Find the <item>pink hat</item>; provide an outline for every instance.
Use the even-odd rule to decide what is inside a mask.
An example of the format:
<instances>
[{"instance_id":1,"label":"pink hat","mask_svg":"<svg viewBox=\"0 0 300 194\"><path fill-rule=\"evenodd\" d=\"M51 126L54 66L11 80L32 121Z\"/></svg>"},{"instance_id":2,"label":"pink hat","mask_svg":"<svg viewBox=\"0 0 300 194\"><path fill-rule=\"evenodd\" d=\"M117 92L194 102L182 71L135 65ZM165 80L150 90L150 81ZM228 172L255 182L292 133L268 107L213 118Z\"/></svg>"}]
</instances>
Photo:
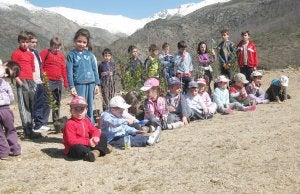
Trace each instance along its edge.
<instances>
[{"instance_id":1,"label":"pink hat","mask_svg":"<svg viewBox=\"0 0 300 194\"><path fill-rule=\"evenodd\" d=\"M139 90L146 91L152 88L152 87L156 87L159 86L159 80L155 78L150 78L144 83L143 87L139 88L141 89Z\"/></svg>"},{"instance_id":2,"label":"pink hat","mask_svg":"<svg viewBox=\"0 0 300 194\"><path fill-rule=\"evenodd\" d=\"M216 83L223 82L229 82L230 80L223 75L220 75L220 77L219 75L215 81Z\"/></svg>"},{"instance_id":3,"label":"pink hat","mask_svg":"<svg viewBox=\"0 0 300 194\"><path fill-rule=\"evenodd\" d=\"M80 106L83 107L87 107L88 105L88 104L85 99L81 96L75 96L77 97L73 97L73 98L70 103L69 102L70 107L76 107Z\"/></svg>"},{"instance_id":4,"label":"pink hat","mask_svg":"<svg viewBox=\"0 0 300 194\"><path fill-rule=\"evenodd\" d=\"M202 78L198 78L197 81L198 84L205 84L206 86L206 80Z\"/></svg>"}]
</instances>

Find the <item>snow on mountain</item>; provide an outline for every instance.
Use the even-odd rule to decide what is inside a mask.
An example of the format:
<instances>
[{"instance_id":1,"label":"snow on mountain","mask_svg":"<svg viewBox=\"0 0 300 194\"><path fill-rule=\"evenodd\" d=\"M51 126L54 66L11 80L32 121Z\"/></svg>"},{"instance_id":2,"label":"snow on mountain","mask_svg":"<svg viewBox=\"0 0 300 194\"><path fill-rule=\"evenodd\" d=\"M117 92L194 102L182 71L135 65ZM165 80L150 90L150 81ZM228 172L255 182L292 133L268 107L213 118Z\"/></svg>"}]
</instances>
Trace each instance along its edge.
<instances>
[{"instance_id":1,"label":"snow on mountain","mask_svg":"<svg viewBox=\"0 0 300 194\"><path fill-rule=\"evenodd\" d=\"M201 2L197 3L184 4L177 8L173 9L166 9L159 12L150 17L138 20L133 19L120 15L106 15L97 13L93 13L80 10L63 7L59 7L43 8L32 5L29 1L25 0L0 0L0 8L10 9L9 6L18 5L26 8L33 12L36 11L45 11L45 10L59 14L74 22L75 22L81 26L91 27L95 27L105 29L112 33L124 33L128 35L132 34L137 30L144 27L147 23L160 18L164 19L169 18L173 16L184 16L203 7L220 2L226 2L231 0L202 0Z\"/></svg>"}]
</instances>

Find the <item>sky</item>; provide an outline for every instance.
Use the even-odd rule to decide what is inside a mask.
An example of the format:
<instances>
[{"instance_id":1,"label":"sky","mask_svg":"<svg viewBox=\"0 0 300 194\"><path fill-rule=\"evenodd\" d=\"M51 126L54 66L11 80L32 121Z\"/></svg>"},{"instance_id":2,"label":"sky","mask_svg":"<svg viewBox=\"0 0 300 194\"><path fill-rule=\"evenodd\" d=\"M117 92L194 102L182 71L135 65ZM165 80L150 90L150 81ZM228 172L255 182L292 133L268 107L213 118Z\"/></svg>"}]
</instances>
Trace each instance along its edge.
<instances>
[{"instance_id":1,"label":"sky","mask_svg":"<svg viewBox=\"0 0 300 194\"><path fill-rule=\"evenodd\" d=\"M142 0L29 0L29 2L36 6L47 8L50 7L54 7L61 6L71 8L78 9L90 12L112 15L122 15L134 19L141 19L149 17L158 12L164 9L172 9L177 7L183 4L192 3L198 3L202 1L200 0Z\"/></svg>"}]
</instances>

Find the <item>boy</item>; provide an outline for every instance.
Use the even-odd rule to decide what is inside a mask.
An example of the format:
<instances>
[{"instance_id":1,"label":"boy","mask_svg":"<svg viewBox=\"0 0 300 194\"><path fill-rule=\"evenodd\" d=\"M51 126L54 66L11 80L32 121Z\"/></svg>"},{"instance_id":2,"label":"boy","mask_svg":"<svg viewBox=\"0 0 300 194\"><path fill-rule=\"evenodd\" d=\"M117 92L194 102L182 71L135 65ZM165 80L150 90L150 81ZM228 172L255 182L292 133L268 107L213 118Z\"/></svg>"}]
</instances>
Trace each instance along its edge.
<instances>
[{"instance_id":1,"label":"boy","mask_svg":"<svg viewBox=\"0 0 300 194\"><path fill-rule=\"evenodd\" d=\"M159 50L157 46L155 44L151 44L149 48L149 52L150 54L146 59L144 63L144 77L143 79L144 81L151 77L154 77L159 78L160 74L160 63L158 59Z\"/></svg>"},{"instance_id":2,"label":"boy","mask_svg":"<svg viewBox=\"0 0 300 194\"><path fill-rule=\"evenodd\" d=\"M249 82L246 78L244 74L240 73L237 73L234 77L234 83L230 88L229 93L230 91L230 97L231 97L235 100L246 106L250 105L250 99L246 91L245 84L248 84Z\"/></svg>"},{"instance_id":3,"label":"boy","mask_svg":"<svg viewBox=\"0 0 300 194\"><path fill-rule=\"evenodd\" d=\"M256 46L251 40L250 42L250 35L249 31L246 31L241 33L242 39L238 45L237 48L237 55L238 63L240 68L240 72L245 75L248 81L251 81L251 73L255 70L257 69L258 63L257 55Z\"/></svg>"},{"instance_id":4,"label":"boy","mask_svg":"<svg viewBox=\"0 0 300 194\"><path fill-rule=\"evenodd\" d=\"M191 80L191 79L193 68L192 60L190 55L186 50L187 46L186 42L182 40L183 41L178 42L177 46L178 50L178 52L175 57L175 67L177 68L176 75L181 81L183 86L183 94L186 94L188 91L188 84Z\"/></svg>"},{"instance_id":5,"label":"boy","mask_svg":"<svg viewBox=\"0 0 300 194\"><path fill-rule=\"evenodd\" d=\"M87 111L87 107L88 105L84 98L80 96L75 96L70 103L70 107L71 117L67 122L64 129L63 136L64 152L68 157L74 158L83 159L87 161L94 162L99 156L103 156L111 152L111 148L107 147L107 137L98 129L91 123L90 119L86 117Z\"/></svg>"},{"instance_id":6,"label":"boy","mask_svg":"<svg viewBox=\"0 0 300 194\"><path fill-rule=\"evenodd\" d=\"M37 138L41 137L41 135L33 131L33 106L34 102L35 92L36 85L33 79L33 75L35 70L34 61L34 56L29 50L28 52L29 38L27 31L21 31L18 37L19 48L12 53L11 60L16 62L20 64L21 69L19 77L16 77L17 93L18 99L18 103L20 115L24 132L24 137L30 139Z\"/></svg>"},{"instance_id":7,"label":"boy","mask_svg":"<svg viewBox=\"0 0 300 194\"><path fill-rule=\"evenodd\" d=\"M267 90L266 92L267 98L271 101L276 101L281 104L282 103L286 102L290 97L287 93L287 89L289 81L288 77L284 75L283 75L278 79L276 79L272 80L271 84Z\"/></svg>"},{"instance_id":8,"label":"boy","mask_svg":"<svg viewBox=\"0 0 300 194\"><path fill-rule=\"evenodd\" d=\"M218 45L218 55L221 66L221 74L226 76L227 78L231 79L231 70L233 67L235 60L235 47L233 42L229 40L229 30L227 29L223 29L221 32L222 37L223 41Z\"/></svg>"},{"instance_id":9,"label":"boy","mask_svg":"<svg viewBox=\"0 0 300 194\"><path fill-rule=\"evenodd\" d=\"M176 77L171 77L168 82L169 84L169 91L166 97L169 112L168 119L168 123L173 123L174 126L175 122L181 121L184 125L188 125L188 121L191 116L191 109L188 107L187 102L184 96L182 95L181 90L181 84L180 80Z\"/></svg>"},{"instance_id":10,"label":"boy","mask_svg":"<svg viewBox=\"0 0 300 194\"><path fill-rule=\"evenodd\" d=\"M132 124L136 121L129 119L125 119L122 115L125 109L127 109L130 107L121 96L115 96L110 100L109 105L109 109L102 113L101 118L101 127L103 131L107 134L107 139L109 144L113 146L120 147L124 147L124 136L128 134L130 136L131 146L136 147L143 147L147 145L153 145L158 142L161 134L161 128L157 129L152 135L148 136L144 136L142 131L129 126L129 124Z\"/></svg>"},{"instance_id":11,"label":"boy","mask_svg":"<svg viewBox=\"0 0 300 194\"><path fill-rule=\"evenodd\" d=\"M175 76L174 67L174 57L171 53L170 55L170 47L169 43L164 42L162 46L162 51L159 55L158 57L160 61L161 67L163 68L163 72L162 73L166 80L165 79L166 83L171 77Z\"/></svg>"}]
</instances>

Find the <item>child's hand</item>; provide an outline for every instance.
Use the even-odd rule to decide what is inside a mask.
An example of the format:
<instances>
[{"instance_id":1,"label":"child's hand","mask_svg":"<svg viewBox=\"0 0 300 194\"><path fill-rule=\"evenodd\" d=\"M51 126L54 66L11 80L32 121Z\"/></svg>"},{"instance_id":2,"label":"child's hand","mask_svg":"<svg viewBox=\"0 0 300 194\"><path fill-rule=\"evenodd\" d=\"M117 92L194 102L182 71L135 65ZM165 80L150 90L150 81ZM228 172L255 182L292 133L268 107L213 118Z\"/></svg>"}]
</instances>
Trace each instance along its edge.
<instances>
[{"instance_id":1,"label":"child's hand","mask_svg":"<svg viewBox=\"0 0 300 194\"><path fill-rule=\"evenodd\" d=\"M92 137L90 140L90 145L91 147L95 147L99 142L100 138L98 137Z\"/></svg>"},{"instance_id":2,"label":"child's hand","mask_svg":"<svg viewBox=\"0 0 300 194\"><path fill-rule=\"evenodd\" d=\"M96 95L100 93L100 89L98 85L96 85L94 91L94 92Z\"/></svg>"},{"instance_id":3,"label":"child's hand","mask_svg":"<svg viewBox=\"0 0 300 194\"><path fill-rule=\"evenodd\" d=\"M70 89L71 93L71 95L75 96L74 97L78 96L77 92L75 88L76 87Z\"/></svg>"},{"instance_id":4,"label":"child's hand","mask_svg":"<svg viewBox=\"0 0 300 194\"><path fill-rule=\"evenodd\" d=\"M128 119L126 119L126 122L129 124L133 124L134 122L134 120Z\"/></svg>"},{"instance_id":5,"label":"child's hand","mask_svg":"<svg viewBox=\"0 0 300 194\"><path fill-rule=\"evenodd\" d=\"M203 112L206 116L208 113L208 108L205 108L203 111Z\"/></svg>"},{"instance_id":6,"label":"child's hand","mask_svg":"<svg viewBox=\"0 0 300 194\"><path fill-rule=\"evenodd\" d=\"M172 106L168 106L169 112L174 112L175 110L176 109Z\"/></svg>"},{"instance_id":7,"label":"child's hand","mask_svg":"<svg viewBox=\"0 0 300 194\"><path fill-rule=\"evenodd\" d=\"M188 120L187 117L182 117L182 123L183 121L184 125L187 125L188 124Z\"/></svg>"}]
</instances>

